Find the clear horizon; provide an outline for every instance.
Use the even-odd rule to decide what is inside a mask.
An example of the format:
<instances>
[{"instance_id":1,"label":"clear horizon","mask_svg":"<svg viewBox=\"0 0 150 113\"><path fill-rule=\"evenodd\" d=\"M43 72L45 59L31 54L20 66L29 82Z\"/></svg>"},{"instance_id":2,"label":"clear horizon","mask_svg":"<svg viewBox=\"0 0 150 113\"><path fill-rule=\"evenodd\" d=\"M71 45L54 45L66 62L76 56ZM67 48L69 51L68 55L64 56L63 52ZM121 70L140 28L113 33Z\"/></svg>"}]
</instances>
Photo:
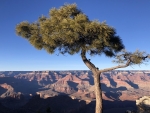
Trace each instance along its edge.
<instances>
[{"instance_id":1,"label":"clear horizon","mask_svg":"<svg viewBox=\"0 0 150 113\"><path fill-rule=\"evenodd\" d=\"M92 1L92 0L87 1L73 0L60 0L62 1L57 0L53 1L45 0L44 2L41 0L38 1L34 0L28 0L22 1L18 0L12 1L8 1L0 0L0 16L1 14L0 23L0 39L1 37L0 46L0 71L26 71L49 70L89 70L82 60L79 53L73 56L66 54L65 56L61 55L57 56L58 52L57 51L52 55L48 54L45 50L37 50L25 39L16 35L15 30L16 25L23 21L35 22L38 18L42 15L48 16L50 9L54 7L58 8L67 3L71 4L76 3L78 8L82 10L89 18L91 20L97 20L101 22L106 21L107 24L115 28L117 33L121 38L127 50L132 52L138 49L150 53L149 45L150 39L150 21L149 23L150 17L150 1L148 0L143 1L137 0L129 0L123 1L117 0L113 1L109 0L105 1L99 0ZM103 55L102 56L98 56L91 57L87 52L87 58L90 59L93 64L100 69L111 68L109 67L117 66L117 64L112 63L113 58L108 58ZM140 66L136 65L131 67L116 69L119 70L150 70L150 62L147 62L148 66L143 64Z\"/></svg>"},{"instance_id":2,"label":"clear horizon","mask_svg":"<svg viewBox=\"0 0 150 113\"><path fill-rule=\"evenodd\" d=\"M35 71L92 71L90 70L25 70L28 71L32 71L30 72ZM114 71L150 71L150 70L111 70ZM6 71L8 70L4 71L0 71L1 72L12 72L10 71ZM11 71L14 72L19 70L13 70L15 71ZM106 71L109 72L111 71ZM24 72L23 70L22 72ZM20 71L21 71L21 70L20 69ZM104 73L105 73L105 72L104 71Z\"/></svg>"}]
</instances>

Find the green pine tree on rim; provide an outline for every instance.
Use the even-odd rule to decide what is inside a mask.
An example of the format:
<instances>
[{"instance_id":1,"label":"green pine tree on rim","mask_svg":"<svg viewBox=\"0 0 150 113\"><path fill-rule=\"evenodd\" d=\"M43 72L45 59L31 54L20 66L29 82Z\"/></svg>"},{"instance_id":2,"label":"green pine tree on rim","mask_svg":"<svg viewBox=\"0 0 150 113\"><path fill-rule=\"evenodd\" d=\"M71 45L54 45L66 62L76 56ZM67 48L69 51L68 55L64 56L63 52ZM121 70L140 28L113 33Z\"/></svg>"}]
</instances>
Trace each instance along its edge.
<instances>
[{"instance_id":1,"label":"green pine tree on rim","mask_svg":"<svg viewBox=\"0 0 150 113\"><path fill-rule=\"evenodd\" d=\"M51 9L49 15L51 17L47 17L43 16L39 17L38 21L33 23L30 23L26 21L19 23L16 27L16 34L26 39L36 48L40 50L42 49L46 50L49 54L54 54L56 50L57 51L61 54L63 55L67 53L71 55L73 55L77 53L80 53L82 59L85 64L92 72L93 73L95 90L96 102L95 113L102 113L102 92L100 82L100 76L102 72L105 72L120 68L123 68L131 65L144 63L150 56L144 52L139 52L141 51L137 50L134 52L127 52L119 36L116 35L116 32L114 28L109 26L104 22L101 23L97 21L90 21L88 17L79 9L78 9L76 4L66 4L64 5L58 9L54 8ZM104 54L108 57L113 57L116 59L112 62L116 62L118 65L114 67L104 69L100 69L95 66L91 61L87 59L86 54L88 51L91 56L95 55L99 55Z\"/></svg>"}]
</instances>

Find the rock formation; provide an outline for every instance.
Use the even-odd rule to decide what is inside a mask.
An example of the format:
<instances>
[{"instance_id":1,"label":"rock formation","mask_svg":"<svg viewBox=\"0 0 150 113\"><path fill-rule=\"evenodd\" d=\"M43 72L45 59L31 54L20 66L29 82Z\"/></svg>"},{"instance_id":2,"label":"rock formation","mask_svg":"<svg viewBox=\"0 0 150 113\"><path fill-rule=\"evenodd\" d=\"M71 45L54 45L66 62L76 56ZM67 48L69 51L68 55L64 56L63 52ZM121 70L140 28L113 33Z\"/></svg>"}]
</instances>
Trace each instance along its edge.
<instances>
[{"instance_id":1,"label":"rock formation","mask_svg":"<svg viewBox=\"0 0 150 113\"><path fill-rule=\"evenodd\" d=\"M87 70L85 71L80 70L78 71L9 71L11 72L7 71L0 72L0 97L2 98L9 97L27 100L34 96L34 95L39 94L40 98L44 98L44 99L55 96L65 94L69 96L73 99L85 100L87 104L90 102L95 100L94 86L94 82L92 72ZM110 101L134 101L138 99L139 97L148 96L150 93L150 89L148 85L149 83L150 85L150 71L129 71L115 70L117 71L113 71L102 73L100 78L102 90L102 94L103 100Z\"/></svg>"},{"instance_id":2,"label":"rock formation","mask_svg":"<svg viewBox=\"0 0 150 113\"><path fill-rule=\"evenodd\" d=\"M138 108L138 113L150 113L150 96L144 96L142 97L137 100L136 99L136 104Z\"/></svg>"}]
</instances>

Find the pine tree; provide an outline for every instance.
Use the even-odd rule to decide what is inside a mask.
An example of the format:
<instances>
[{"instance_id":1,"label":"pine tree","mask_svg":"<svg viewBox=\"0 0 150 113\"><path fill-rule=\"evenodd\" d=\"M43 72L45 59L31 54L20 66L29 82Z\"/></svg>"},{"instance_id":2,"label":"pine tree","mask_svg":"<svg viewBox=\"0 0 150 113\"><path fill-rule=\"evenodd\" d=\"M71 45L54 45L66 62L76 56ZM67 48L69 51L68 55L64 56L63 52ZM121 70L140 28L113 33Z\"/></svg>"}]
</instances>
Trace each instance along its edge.
<instances>
[{"instance_id":1,"label":"pine tree","mask_svg":"<svg viewBox=\"0 0 150 113\"><path fill-rule=\"evenodd\" d=\"M109 26L104 22L94 21L90 21L88 17L79 9L78 9L76 4L65 4L65 5L59 8L60 9L53 8L50 10L49 15L51 17L40 16L37 22L31 23L26 21L22 22L16 26L16 34L26 39L36 48L40 50L43 49L47 51L48 53L52 54L58 51L58 54L62 54L63 55L67 53L71 55L73 55L77 53L80 53L82 59L86 66L92 71L94 79L95 90L96 100L96 104L95 113L102 113L102 92L100 82L100 77L101 73L108 71L115 70L113 69L128 67L126 66L137 64L142 64L145 60L146 62L146 58L150 58L145 52L141 52L138 50L134 52L129 52L125 51L125 46L124 46L120 37L116 35L116 32L114 28ZM118 63L118 66L113 67L104 69L100 69L95 66L91 61L87 59L86 54L88 52L91 56L105 54L107 58L108 57L113 57L117 59L114 62ZM122 54L117 54L120 52Z\"/></svg>"}]
</instances>

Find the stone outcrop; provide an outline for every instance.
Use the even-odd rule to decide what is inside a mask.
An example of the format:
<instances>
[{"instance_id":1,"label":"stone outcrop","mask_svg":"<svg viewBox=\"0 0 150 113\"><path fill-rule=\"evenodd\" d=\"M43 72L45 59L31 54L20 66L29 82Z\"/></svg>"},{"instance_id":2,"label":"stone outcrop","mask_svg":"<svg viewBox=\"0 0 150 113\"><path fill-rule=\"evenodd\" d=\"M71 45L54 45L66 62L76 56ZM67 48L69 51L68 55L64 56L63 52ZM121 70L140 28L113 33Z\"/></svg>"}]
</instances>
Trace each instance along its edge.
<instances>
[{"instance_id":1,"label":"stone outcrop","mask_svg":"<svg viewBox=\"0 0 150 113\"><path fill-rule=\"evenodd\" d=\"M136 99L136 104L138 108L138 113L150 113L150 96L144 96L142 97L137 100Z\"/></svg>"}]
</instances>

